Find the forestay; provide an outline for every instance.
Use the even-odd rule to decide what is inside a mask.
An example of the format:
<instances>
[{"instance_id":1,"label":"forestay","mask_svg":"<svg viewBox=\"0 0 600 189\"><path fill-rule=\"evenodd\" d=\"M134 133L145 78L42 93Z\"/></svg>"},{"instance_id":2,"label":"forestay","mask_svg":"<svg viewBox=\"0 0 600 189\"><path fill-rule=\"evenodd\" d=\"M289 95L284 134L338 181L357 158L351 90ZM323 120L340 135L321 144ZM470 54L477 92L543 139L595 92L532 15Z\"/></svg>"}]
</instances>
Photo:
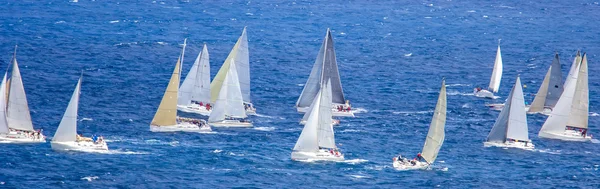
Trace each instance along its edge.
<instances>
[{"instance_id":1,"label":"forestay","mask_svg":"<svg viewBox=\"0 0 600 189\"><path fill-rule=\"evenodd\" d=\"M61 142L67 142L76 141L77 129L78 106L82 77L80 77L68 105L55 134L52 141Z\"/></svg>"},{"instance_id":2,"label":"forestay","mask_svg":"<svg viewBox=\"0 0 600 189\"><path fill-rule=\"evenodd\" d=\"M445 137L445 130L446 116L447 106L446 91L445 80L443 80L442 85L436 106L434 113L425 142L422 152L422 157L429 163L433 163L435 160L444 141Z\"/></svg>"},{"instance_id":3,"label":"forestay","mask_svg":"<svg viewBox=\"0 0 600 189\"><path fill-rule=\"evenodd\" d=\"M29 131L34 131L27 100L23 85L19 67L15 56L13 59L13 66L10 86L9 91L7 113L7 117L8 125L10 128Z\"/></svg>"},{"instance_id":4,"label":"forestay","mask_svg":"<svg viewBox=\"0 0 600 189\"><path fill-rule=\"evenodd\" d=\"M210 102L210 70L209 55L206 44L205 44L202 51L198 55L192 67L181 85L179 92L178 105L187 105L194 101L206 103Z\"/></svg>"}]
</instances>

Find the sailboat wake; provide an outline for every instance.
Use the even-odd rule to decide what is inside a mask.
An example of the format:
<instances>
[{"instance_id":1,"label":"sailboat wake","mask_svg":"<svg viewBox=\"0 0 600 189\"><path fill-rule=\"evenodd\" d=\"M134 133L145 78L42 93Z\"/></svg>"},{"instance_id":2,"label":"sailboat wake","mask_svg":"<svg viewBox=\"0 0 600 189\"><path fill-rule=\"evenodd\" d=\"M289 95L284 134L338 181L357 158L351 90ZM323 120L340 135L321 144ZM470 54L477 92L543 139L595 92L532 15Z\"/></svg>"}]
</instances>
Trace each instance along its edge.
<instances>
[{"instance_id":1,"label":"sailboat wake","mask_svg":"<svg viewBox=\"0 0 600 189\"><path fill-rule=\"evenodd\" d=\"M536 149L532 151L538 152L552 154L561 154L561 150L544 149L543 149Z\"/></svg>"},{"instance_id":2,"label":"sailboat wake","mask_svg":"<svg viewBox=\"0 0 600 189\"><path fill-rule=\"evenodd\" d=\"M600 140L596 139L591 139L591 142L595 144L596 144L600 143Z\"/></svg>"},{"instance_id":3,"label":"sailboat wake","mask_svg":"<svg viewBox=\"0 0 600 189\"><path fill-rule=\"evenodd\" d=\"M275 130L275 127L256 127L253 129L257 130L262 131L271 131Z\"/></svg>"},{"instance_id":4,"label":"sailboat wake","mask_svg":"<svg viewBox=\"0 0 600 189\"><path fill-rule=\"evenodd\" d=\"M353 165L367 162L369 161L365 159L353 159L349 160L345 160L340 162L345 163Z\"/></svg>"},{"instance_id":5,"label":"sailboat wake","mask_svg":"<svg viewBox=\"0 0 600 189\"><path fill-rule=\"evenodd\" d=\"M353 110L352 109L352 113L366 113L369 111L363 108L357 108Z\"/></svg>"}]
</instances>

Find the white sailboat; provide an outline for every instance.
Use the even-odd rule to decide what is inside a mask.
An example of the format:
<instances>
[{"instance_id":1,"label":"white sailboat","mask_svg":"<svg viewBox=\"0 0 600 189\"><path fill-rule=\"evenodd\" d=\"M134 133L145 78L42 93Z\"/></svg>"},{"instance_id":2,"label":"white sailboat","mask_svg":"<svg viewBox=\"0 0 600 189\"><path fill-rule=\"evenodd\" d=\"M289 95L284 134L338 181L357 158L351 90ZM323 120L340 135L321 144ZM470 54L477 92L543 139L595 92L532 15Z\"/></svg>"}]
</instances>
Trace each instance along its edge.
<instances>
[{"instance_id":1,"label":"white sailboat","mask_svg":"<svg viewBox=\"0 0 600 189\"><path fill-rule=\"evenodd\" d=\"M532 113L540 113L545 115L549 115L552 110L555 106L563 91L562 75L561 66L559 59L558 53L556 53L553 61L536 95L534 100L526 113L534 114Z\"/></svg>"},{"instance_id":2,"label":"white sailboat","mask_svg":"<svg viewBox=\"0 0 600 189\"><path fill-rule=\"evenodd\" d=\"M81 136L77 134L77 127L78 107L81 87L82 77L80 77L65 112L54 136L51 142L51 146L53 150L62 151L76 151L89 152L108 151L108 147L106 141L104 141L102 137L95 139L90 138Z\"/></svg>"},{"instance_id":3,"label":"white sailboat","mask_svg":"<svg viewBox=\"0 0 600 189\"><path fill-rule=\"evenodd\" d=\"M517 76L516 82L512 89L505 105L498 117L484 144L485 147L499 147L506 148L508 147L524 149L533 149L534 145L528 137L528 128L522 86L519 76Z\"/></svg>"},{"instance_id":4,"label":"white sailboat","mask_svg":"<svg viewBox=\"0 0 600 189\"><path fill-rule=\"evenodd\" d=\"M326 35L310 74L301 94L296 104L297 111L300 113L308 112L309 108L320 88L320 84L327 78L330 78L332 83L331 90L332 88L332 106L333 116L337 116L341 117L346 116L353 117L354 115L349 100L346 100L343 92L335 52L333 38L329 29L327 29ZM323 70L329 70L324 72Z\"/></svg>"},{"instance_id":5,"label":"white sailboat","mask_svg":"<svg viewBox=\"0 0 600 189\"><path fill-rule=\"evenodd\" d=\"M155 132L174 132L178 131L189 132L207 132L212 130L205 120L188 118L177 117L177 108L179 85L180 76L181 56L178 59L160 104L152 121L150 125L150 131Z\"/></svg>"},{"instance_id":6,"label":"white sailboat","mask_svg":"<svg viewBox=\"0 0 600 189\"><path fill-rule=\"evenodd\" d=\"M211 101L214 105L218 97L222 86L226 76L229 70L230 63L235 63L235 67L237 71L238 75L239 83L240 88L243 99L244 107L247 114L252 115L256 114L256 109L253 104L251 100L250 80L249 57L248 43L247 36L246 27L244 27L243 31L227 58L210 85L211 95Z\"/></svg>"},{"instance_id":7,"label":"white sailboat","mask_svg":"<svg viewBox=\"0 0 600 189\"><path fill-rule=\"evenodd\" d=\"M544 138L557 139L569 141L589 141L593 138L587 133L588 129L589 103L588 72L587 58L584 52L581 62L575 65L575 71L570 72L566 82L565 83L565 88L555 107L543 125L539 133L539 138Z\"/></svg>"},{"instance_id":8,"label":"white sailboat","mask_svg":"<svg viewBox=\"0 0 600 189\"><path fill-rule=\"evenodd\" d=\"M2 126L0 126L0 138L0 142L5 143L46 143L45 137L40 129L39 131L34 130L27 101L21 76L16 57L16 45L15 48L15 52L13 56L12 63L13 68L10 82L6 83L6 73L2 83L2 92L0 92L2 100L2 104L0 108L5 111L0 116L0 125L6 124L6 127ZM3 91L8 88L8 97L3 95L7 93ZM5 86L9 84L9 88Z\"/></svg>"},{"instance_id":9,"label":"white sailboat","mask_svg":"<svg viewBox=\"0 0 600 189\"><path fill-rule=\"evenodd\" d=\"M332 97L331 80L327 80L327 83L323 83L318 92L317 97L313 100L312 109L305 125L297 141L291 154L291 159L297 161L344 161L344 155L340 152L335 144L335 140L333 128L331 123L332 117L332 111L331 107Z\"/></svg>"},{"instance_id":10,"label":"white sailboat","mask_svg":"<svg viewBox=\"0 0 600 189\"><path fill-rule=\"evenodd\" d=\"M183 82L179 90L178 97L178 102L177 109L184 112L193 113L209 116L212 110L211 107L210 94L210 71L209 56L206 44L204 44L202 52L198 56Z\"/></svg>"},{"instance_id":11,"label":"white sailboat","mask_svg":"<svg viewBox=\"0 0 600 189\"><path fill-rule=\"evenodd\" d=\"M214 108L208 119L209 124L215 127L253 127L252 123L246 120L247 116L243 101L242 92L241 90L236 67L236 62L230 59L229 69L226 74L219 93L215 103L214 104Z\"/></svg>"},{"instance_id":12,"label":"white sailboat","mask_svg":"<svg viewBox=\"0 0 600 189\"><path fill-rule=\"evenodd\" d=\"M445 137L445 125L446 121L447 101L445 79L443 79L438 99L434 113L425 142L423 147L422 152L417 155L418 160L409 160L400 156L393 158L393 167L400 170L424 169L434 162L438 155L440 149L444 141Z\"/></svg>"},{"instance_id":13,"label":"white sailboat","mask_svg":"<svg viewBox=\"0 0 600 189\"><path fill-rule=\"evenodd\" d=\"M476 97L493 98L494 98L494 93L497 93L500 85L503 70L503 66L501 54L500 44L498 44L497 52L493 70L490 80L488 90L484 89L476 88L474 89L474 93Z\"/></svg>"}]
</instances>

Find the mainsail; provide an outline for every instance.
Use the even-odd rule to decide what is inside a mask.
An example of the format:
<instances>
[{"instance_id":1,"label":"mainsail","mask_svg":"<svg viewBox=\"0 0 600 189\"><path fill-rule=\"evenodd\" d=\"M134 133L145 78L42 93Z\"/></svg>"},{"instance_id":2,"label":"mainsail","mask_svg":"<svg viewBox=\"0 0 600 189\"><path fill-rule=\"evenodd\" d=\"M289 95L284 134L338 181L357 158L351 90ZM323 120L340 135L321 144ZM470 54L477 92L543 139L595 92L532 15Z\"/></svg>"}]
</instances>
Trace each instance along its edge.
<instances>
[{"instance_id":1,"label":"mainsail","mask_svg":"<svg viewBox=\"0 0 600 189\"><path fill-rule=\"evenodd\" d=\"M334 46L333 38L329 29L327 29L327 33L319 52L308 79L296 104L297 107L309 107L318 92L323 81L331 80L332 85L330 86L332 91L332 102L338 104L344 104L346 102L342 88L336 57Z\"/></svg>"},{"instance_id":2,"label":"mainsail","mask_svg":"<svg viewBox=\"0 0 600 189\"><path fill-rule=\"evenodd\" d=\"M529 112L542 112L544 107L549 107L553 108L555 106L563 91L562 78L561 65L559 61L559 57L557 53L556 53L553 61L543 81L529 110Z\"/></svg>"},{"instance_id":3,"label":"mainsail","mask_svg":"<svg viewBox=\"0 0 600 189\"><path fill-rule=\"evenodd\" d=\"M250 81L249 58L248 43L246 31L246 27L244 27L242 34L238 39L236 43L227 58L210 85L211 95L211 102L216 102L218 96L226 76L230 69L229 69L231 62L235 62L235 66L238 73L239 84L244 102L251 103L250 92Z\"/></svg>"},{"instance_id":4,"label":"mainsail","mask_svg":"<svg viewBox=\"0 0 600 189\"><path fill-rule=\"evenodd\" d=\"M423 158L429 163L433 163L435 160L444 141L445 137L445 132L446 114L447 106L446 91L445 80L443 80L442 85L434 113L429 129L426 140L421 153Z\"/></svg>"},{"instance_id":5,"label":"mainsail","mask_svg":"<svg viewBox=\"0 0 600 189\"><path fill-rule=\"evenodd\" d=\"M232 65L228 71L220 89L217 100L214 104L214 108L208 120L210 122L216 122L225 120L227 117L238 118L245 118L247 117L245 109L243 104L243 100L240 87L238 78L238 74L235 65L236 63L231 60L230 65Z\"/></svg>"},{"instance_id":6,"label":"mainsail","mask_svg":"<svg viewBox=\"0 0 600 189\"><path fill-rule=\"evenodd\" d=\"M7 97L6 93L7 87L6 89L7 81L7 73L5 73L0 86L0 133L8 133L9 131L8 123L6 117L6 102Z\"/></svg>"},{"instance_id":7,"label":"mainsail","mask_svg":"<svg viewBox=\"0 0 600 189\"><path fill-rule=\"evenodd\" d=\"M187 105L194 101L206 103L210 102L210 71L209 56L207 48L205 44L201 53L198 54L198 56L189 72L181 85L179 92L178 105Z\"/></svg>"},{"instance_id":8,"label":"mainsail","mask_svg":"<svg viewBox=\"0 0 600 189\"><path fill-rule=\"evenodd\" d=\"M157 111L150 125L157 126L173 126L177 124L176 120L177 114L177 102L179 85L180 71L180 62L181 58L178 59L162 99Z\"/></svg>"},{"instance_id":9,"label":"mainsail","mask_svg":"<svg viewBox=\"0 0 600 189\"><path fill-rule=\"evenodd\" d=\"M488 88L493 92L495 93L499 91L498 90L500 85L503 69L503 67L501 53L500 45L498 45L496 58L495 61L493 71L490 79L490 83Z\"/></svg>"},{"instance_id":10,"label":"mainsail","mask_svg":"<svg viewBox=\"0 0 600 189\"><path fill-rule=\"evenodd\" d=\"M7 116L8 125L10 128L29 131L34 131L29 108L21 76L16 57L13 57L13 66L10 86L8 99Z\"/></svg>"},{"instance_id":11,"label":"mainsail","mask_svg":"<svg viewBox=\"0 0 600 189\"><path fill-rule=\"evenodd\" d=\"M508 139L520 140L525 141L529 141L528 134L528 127L526 117L525 107L522 88L520 79L518 76L516 82L513 87L504 107L501 112L488 136L487 141L490 142L495 142L504 143Z\"/></svg>"},{"instance_id":12,"label":"mainsail","mask_svg":"<svg viewBox=\"0 0 600 189\"><path fill-rule=\"evenodd\" d=\"M55 134L52 141L61 142L65 142L76 141L77 129L78 106L82 77L80 77L70 100L67 108L64 114Z\"/></svg>"}]
</instances>

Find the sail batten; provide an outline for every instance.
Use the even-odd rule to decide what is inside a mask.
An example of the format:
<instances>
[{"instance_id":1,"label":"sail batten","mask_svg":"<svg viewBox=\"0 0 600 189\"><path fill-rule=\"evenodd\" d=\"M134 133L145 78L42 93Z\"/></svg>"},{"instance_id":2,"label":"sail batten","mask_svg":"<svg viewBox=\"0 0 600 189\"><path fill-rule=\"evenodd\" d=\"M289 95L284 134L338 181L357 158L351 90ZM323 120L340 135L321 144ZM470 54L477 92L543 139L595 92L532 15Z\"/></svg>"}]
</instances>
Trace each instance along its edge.
<instances>
[{"instance_id":1,"label":"sail batten","mask_svg":"<svg viewBox=\"0 0 600 189\"><path fill-rule=\"evenodd\" d=\"M82 77L80 77L67 107L55 134L52 141L61 142L69 142L76 141L77 129L78 106L80 95Z\"/></svg>"},{"instance_id":2,"label":"sail batten","mask_svg":"<svg viewBox=\"0 0 600 189\"><path fill-rule=\"evenodd\" d=\"M445 80L443 80L442 85L434 113L429 129L425 143L422 150L422 157L430 164L434 162L444 141L445 137L445 128L446 118L447 104L446 91Z\"/></svg>"},{"instance_id":3,"label":"sail batten","mask_svg":"<svg viewBox=\"0 0 600 189\"><path fill-rule=\"evenodd\" d=\"M9 128L30 131L34 131L33 124L31 118L30 111L28 105L20 71L16 58L13 58L13 67L10 86L9 91L7 113L7 119Z\"/></svg>"}]
</instances>

